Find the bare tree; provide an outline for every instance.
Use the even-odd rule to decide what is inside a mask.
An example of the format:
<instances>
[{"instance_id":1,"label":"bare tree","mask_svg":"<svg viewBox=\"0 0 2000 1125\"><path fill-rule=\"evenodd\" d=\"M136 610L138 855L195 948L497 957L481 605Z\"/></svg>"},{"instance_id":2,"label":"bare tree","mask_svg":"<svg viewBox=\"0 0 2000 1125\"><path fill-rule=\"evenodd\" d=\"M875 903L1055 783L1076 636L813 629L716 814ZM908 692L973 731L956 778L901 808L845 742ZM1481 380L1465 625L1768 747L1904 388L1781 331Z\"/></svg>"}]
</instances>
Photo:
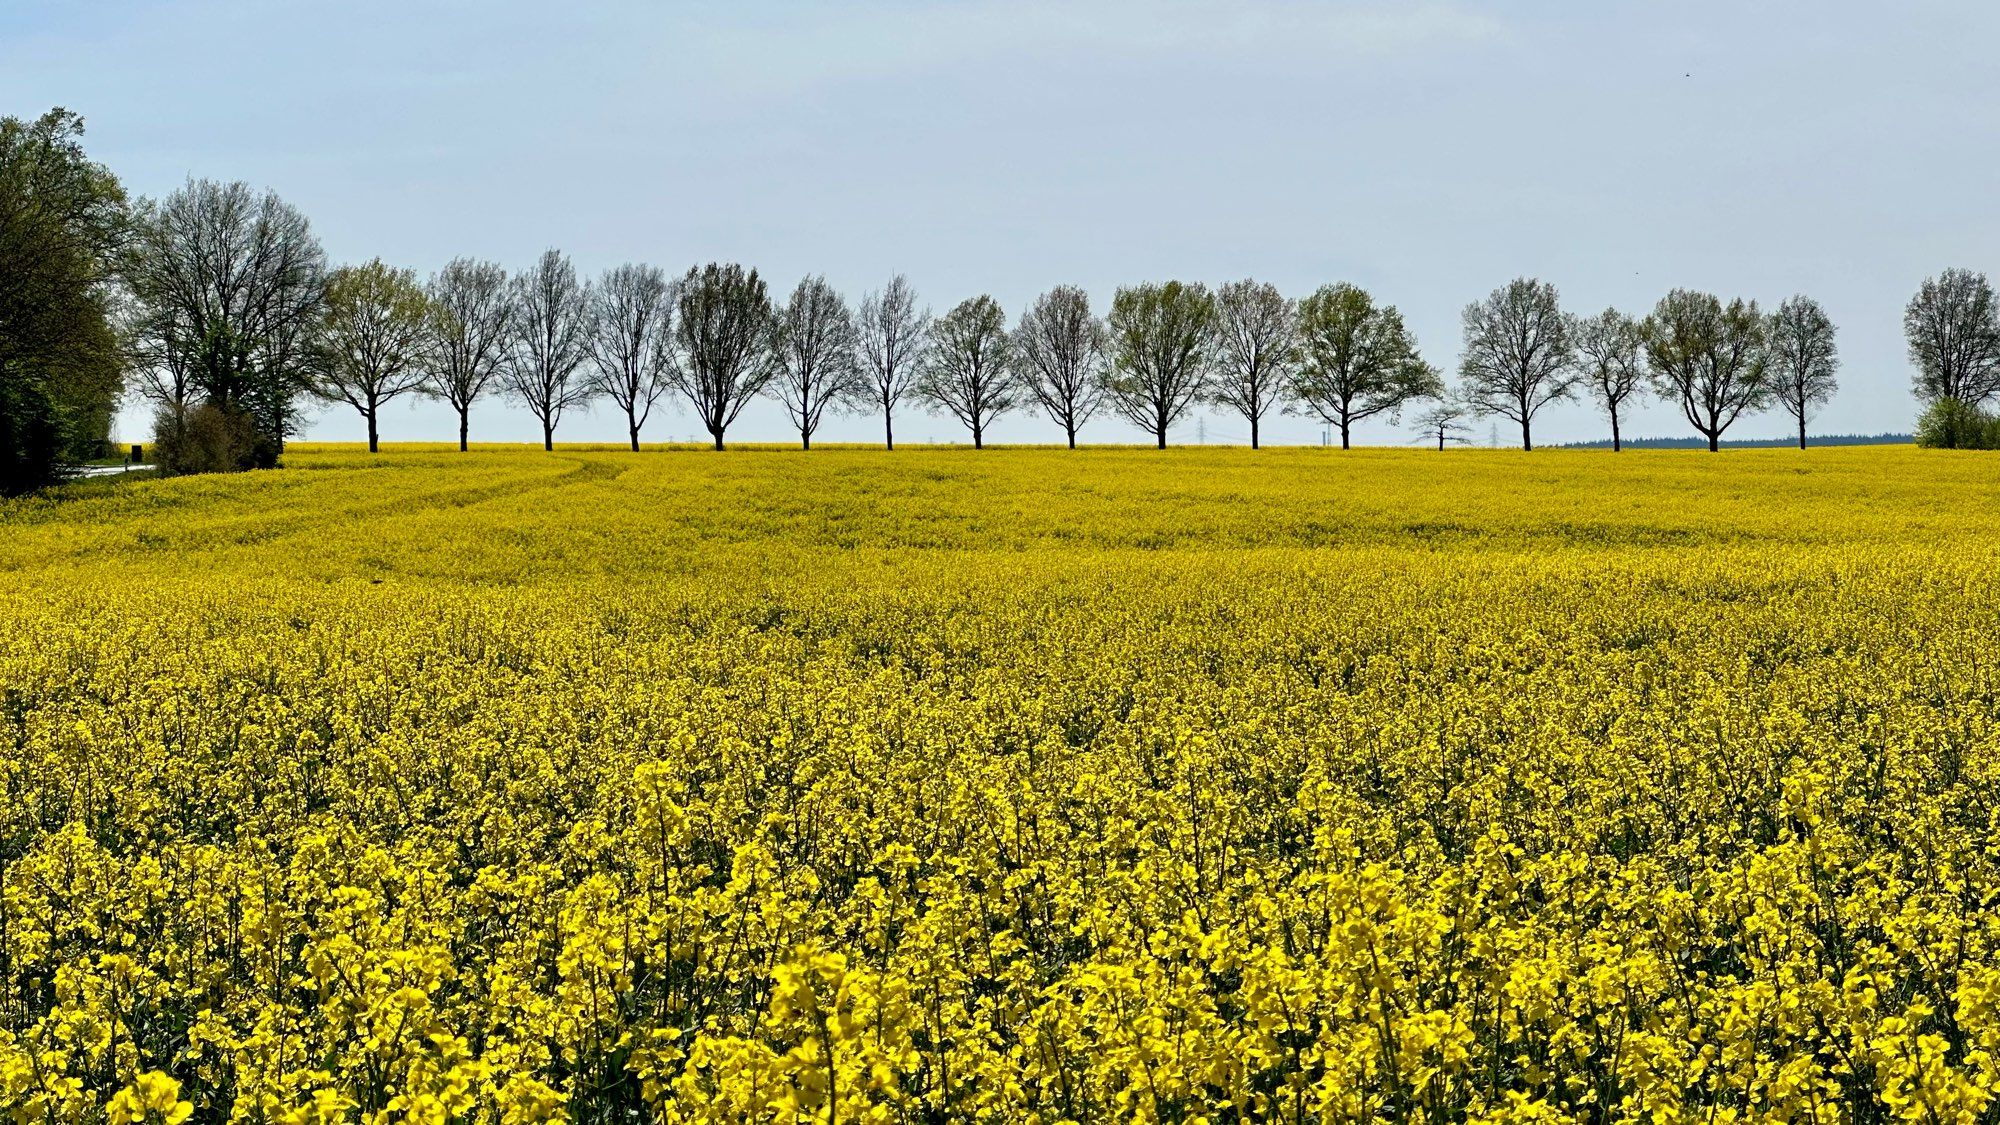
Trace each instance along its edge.
<instances>
[{"instance_id":1,"label":"bare tree","mask_svg":"<svg viewBox=\"0 0 2000 1125\"><path fill-rule=\"evenodd\" d=\"M591 296L587 286L580 284L572 264L562 252L550 248L526 273L516 276L511 284L512 324L512 351L502 373L502 385L508 394L524 404L541 424L545 450L553 450L553 435L564 413L587 402L593 393L590 383L578 373L587 355Z\"/></svg>"},{"instance_id":2,"label":"bare tree","mask_svg":"<svg viewBox=\"0 0 2000 1125\"><path fill-rule=\"evenodd\" d=\"M1928 403L1948 398L1975 407L2000 393L2000 307L1996 307L1993 291L1985 275L1964 269L1946 269L1939 277L1926 279L1905 310L1904 325L1910 359L1918 367L1913 382L1918 397Z\"/></svg>"},{"instance_id":3,"label":"bare tree","mask_svg":"<svg viewBox=\"0 0 2000 1125\"><path fill-rule=\"evenodd\" d=\"M780 368L776 351L777 319L765 284L754 269L746 270L738 264L712 264L690 269L678 286L672 380L688 400L719 451L724 449L725 432L745 407L776 376Z\"/></svg>"},{"instance_id":4,"label":"bare tree","mask_svg":"<svg viewBox=\"0 0 2000 1125\"><path fill-rule=\"evenodd\" d=\"M1473 413L1466 404L1452 397L1447 396L1415 418L1416 427L1425 443L1435 439L1438 451L1444 451L1448 444L1469 444L1470 427L1464 421Z\"/></svg>"},{"instance_id":5,"label":"bare tree","mask_svg":"<svg viewBox=\"0 0 2000 1125\"><path fill-rule=\"evenodd\" d=\"M1356 423L1385 412L1395 418L1403 405L1413 400L1442 395L1442 385L1437 371L1419 357L1414 339L1394 306L1376 306L1369 294L1354 285L1342 283L1322 287L1298 305L1299 362L1290 385L1291 410L1306 413L1339 430L1343 450L1351 448L1351 429Z\"/></svg>"},{"instance_id":6,"label":"bare tree","mask_svg":"<svg viewBox=\"0 0 2000 1125\"><path fill-rule=\"evenodd\" d=\"M593 289L587 349L593 365L587 380L592 393L611 399L626 416L630 450L638 452L640 431L658 401L671 390L671 328L673 296L668 280L658 268L640 264L625 264L607 271Z\"/></svg>"},{"instance_id":7,"label":"bare tree","mask_svg":"<svg viewBox=\"0 0 2000 1125\"><path fill-rule=\"evenodd\" d=\"M1796 420L1799 448L1806 449L1808 416L1835 394L1838 362L1834 325L1821 306L1812 299L1799 294L1784 301L1769 317L1766 324L1771 383L1775 400Z\"/></svg>"},{"instance_id":8,"label":"bare tree","mask_svg":"<svg viewBox=\"0 0 2000 1125\"><path fill-rule=\"evenodd\" d=\"M1717 451L1722 433L1742 414L1762 408L1771 396L1764 321L1755 303L1736 299L1725 307L1715 295L1676 289L1663 298L1641 327L1657 393L1678 403L1690 424L1707 439L1710 452Z\"/></svg>"},{"instance_id":9,"label":"bare tree","mask_svg":"<svg viewBox=\"0 0 2000 1125\"><path fill-rule=\"evenodd\" d=\"M932 318L927 310L918 310L916 295L906 278L899 274L879 293L867 293L860 307L856 326L862 378L857 381L851 400L857 409L880 409L884 419L885 449L894 449L893 418L897 405L912 388L922 370Z\"/></svg>"},{"instance_id":10,"label":"bare tree","mask_svg":"<svg viewBox=\"0 0 2000 1125\"><path fill-rule=\"evenodd\" d=\"M1010 343L1001 306L988 295L966 300L930 325L926 359L911 392L938 410L952 415L970 430L976 450L983 447L984 431L998 418L1021 404L1021 388L1013 368Z\"/></svg>"},{"instance_id":11,"label":"bare tree","mask_svg":"<svg viewBox=\"0 0 2000 1125\"><path fill-rule=\"evenodd\" d=\"M337 269L328 277L322 311L310 341L313 355L311 388L319 397L352 405L365 419L369 452L379 452L379 413L384 404L423 387L426 380L425 361L436 334L433 307L412 270L391 268L377 258L363 265Z\"/></svg>"},{"instance_id":12,"label":"bare tree","mask_svg":"<svg viewBox=\"0 0 2000 1125\"><path fill-rule=\"evenodd\" d=\"M1571 333L1581 383L1587 392L1607 414L1610 422L1614 452L1622 450L1620 417L1627 404L1643 396L1645 387L1645 368L1642 356L1644 341L1640 325L1637 321L1612 307L1594 316L1573 321Z\"/></svg>"},{"instance_id":13,"label":"bare tree","mask_svg":"<svg viewBox=\"0 0 2000 1125\"><path fill-rule=\"evenodd\" d=\"M803 449L810 450L812 437L829 407L867 394L856 355L857 339L853 317L841 296L819 275L801 279L785 306L777 311L779 372L770 385L770 392L780 403L800 435Z\"/></svg>"},{"instance_id":14,"label":"bare tree","mask_svg":"<svg viewBox=\"0 0 2000 1125\"><path fill-rule=\"evenodd\" d=\"M1217 291L1217 369L1210 396L1212 402L1233 409L1249 422L1251 448L1259 448L1261 417L1273 407L1283 403L1298 358L1297 309L1274 286L1246 279L1224 285Z\"/></svg>"},{"instance_id":15,"label":"bare tree","mask_svg":"<svg viewBox=\"0 0 2000 1125\"><path fill-rule=\"evenodd\" d=\"M1041 295L1021 316L1013 336L1013 353L1019 366L1021 382L1035 403L1064 429L1069 449L1075 449L1078 429L1101 407L1103 395L1102 370L1108 335L1102 321L1091 314L1087 294L1081 288L1063 284Z\"/></svg>"},{"instance_id":16,"label":"bare tree","mask_svg":"<svg viewBox=\"0 0 2000 1125\"><path fill-rule=\"evenodd\" d=\"M273 465L296 423L295 400L307 387L305 349L300 346L321 305L326 272L324 251L303 214L271 192L256 194L246 184L193 180L161 201L142 201L137 210L135 250L127 280L136 310L131 326L135 361L145 375L141 388L177 417L197 400L248 420L258 437L242 466Z\"/></svg>"},{"instance_id":17,"label":"bare tree","mask_svg":"<svg viewBox=\"0 0 2000 1125\"><path fill-rule=\"evenodd\" d=\"M1155 436L1157 448L1166 449L1168 432L1207 392L1214 354L1217 315L1215 299L1205 285L1173 281L1119 288L1107 319L1110 342L1110 361L1105 380L1107 402L1116 413Z\"/></svg>"},{"instance_id":18,"label":"bare tree","mask_svg":"<svg viewBox=\"0 0 2000 1125\"><path fill-rule=\"evenodd\" d=\"M496 263L457 258L431 277L425 289L435 312L432 323L435 335L427 354L426 393L450 404L458 416L459 451L468 449L470 408L502 371L508 359L512 338L513 305L504 269Z\"/></svg>"},{"instance_id":19,"label":"bare tree","mask_svg":"<svg viewBox=\"0 0 2000 1125\"><path fill-rule=\"evenodd\" d=\"M1468 305L1463 312L1464 342L1460 368L1466 402L1476 410L1508 418L1521 426L1523 450L1532 450L1531 424L1536 413L1550 402L1571 397L1578 377L1571 364L1572 348L1569 337L1569 321L1562 312L1554 285L1534 279L1518 278L1491 293L1485 300Z\"/></svg>"}]
</instances>

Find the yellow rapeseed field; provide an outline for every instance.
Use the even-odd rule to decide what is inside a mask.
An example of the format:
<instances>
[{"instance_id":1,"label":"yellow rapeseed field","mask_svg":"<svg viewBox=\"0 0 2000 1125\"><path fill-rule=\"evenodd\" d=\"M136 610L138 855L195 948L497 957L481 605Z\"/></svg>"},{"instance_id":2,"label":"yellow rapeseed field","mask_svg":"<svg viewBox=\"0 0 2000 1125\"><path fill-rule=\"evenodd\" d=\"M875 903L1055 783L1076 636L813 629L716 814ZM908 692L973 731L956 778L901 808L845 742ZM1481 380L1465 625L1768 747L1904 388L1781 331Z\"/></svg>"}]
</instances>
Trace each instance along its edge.
<instances>
[{"instance_id":1,"label":"yellow rapeseed field","mask_svg":"<svg viewBox=\"0 0 2000 1125\"><path fill-rule=\"evenodd\" d=\"M1325 450L476 451L303 449L278 473L123 484L0 507L0 1097L10 1122L881 1121L1994 1122L2000 1108L2000 461L1906 448L1656 453Z\"/></svg>"}]
</instances>

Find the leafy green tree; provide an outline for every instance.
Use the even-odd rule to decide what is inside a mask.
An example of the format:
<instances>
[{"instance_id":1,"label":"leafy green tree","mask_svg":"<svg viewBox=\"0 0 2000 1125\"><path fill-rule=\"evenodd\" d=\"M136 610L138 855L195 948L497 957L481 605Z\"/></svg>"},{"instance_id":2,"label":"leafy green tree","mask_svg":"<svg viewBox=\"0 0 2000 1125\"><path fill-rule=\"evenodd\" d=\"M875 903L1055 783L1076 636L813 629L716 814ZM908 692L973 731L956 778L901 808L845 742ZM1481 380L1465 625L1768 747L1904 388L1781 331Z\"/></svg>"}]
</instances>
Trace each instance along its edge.
<instances>
[{"instance_id":1,"label":"leafy green tree","mask_svg":"<svg viewBox=\"0 0 2000 1125\"><path fill-rule=\"evenodd\" d=\"M86 159L80 143L84 122L76 115L57 108L32 122L0 117L0 495L20 494L56 482L68 465L97 451L107 434L112 413L123 386L121 351L110 318L112 291L130 226L124 191L107 169Z\"/></svg>"},{"instance_id":2,"label":"leafy green tree","mask_svg":"<svg viewBox=\"0 0 2000 1125\"><path fill-rule=\"evenodd\" d=\"M1350 449L1352 425L1379 414L1399 415L1401 407L1412 400L1443 396L1443 386L1438 371L1420 358L1414 338L1395 306L1377 306L1367 292L1348 283L1323 286L1298 304L1299 359L1291 385L1291 408L1339 429L1342 449Z\"/></svg>"},{"instance_id":3,"label":"leafy green tree","mask_svg":"<svg viewBox=\"0 0 2000 1125\"><path fill-rule=\"evenodd\" d=\"M1205 285L1171 281L1119 288L1107 317L1110 362L1105 377L1106 399L1113 411L1155 436L1158 449L1166 448L1168 431L1209 391L1215 353L1218 316L1215 298Z\"/></svg>"},{"instance_id":4,"label":"leafy green tree","mask_svg":"<svg viewBox=\"0 0 2000 1125\"><path fill-rule=\"evenodd\" d=\"M1022 405L1023 390L1013 363L1011 345L1002 308L992 297L984 295L964 301L931 323L924 362L913 389L914 395L939 411L952 415L970 430L976 450L982 448L985 431L998 418Z\"/></svg>"},{"instance_id":5,"label":"leafy green tree","mask_svg":"<svg viewBox=\"0 0 2000 1125\"><path fill-rule=\"evenodd\" d=\"M1742 415L1768 406L1773 393L1768 358L1765 321L1754 301L1734 300L1725 306L1715 295L1677 289L1662 298L1643 326L1646 351L1658 394L1677 403L1690 424L1706 439L1710 452L1718 451L1721 435Z\"/></svg>"},{"instance_id":6,"label":"leafy green tree","mask_svg":"<svg viewBox=\"0 0 2000 1125\"><path fill-rule=\"evenodd\" d=\"M358 411L366 422L369 452L378 452L380 408L398 397L421 390L426 381L426 362L436 336L437 311L411 270L391 268L377 258L363 265L336 269L328 278L322 310L313 337L312 389L320 398L346 403Z\"/></svg>"},{"instance_id":7,"label":"leafy green tree","mask_svg":"<svg viewBox=\"0 0 2000 1125\"><path fill-rule=\"evenodd\" d=\"M673 358L670 378L689 402L719 451L723 450L726 430L747 406L780 372L780 329L777 312L757 271L733 263L691 268L677 287Z\"/></svg>"}]
</instances>

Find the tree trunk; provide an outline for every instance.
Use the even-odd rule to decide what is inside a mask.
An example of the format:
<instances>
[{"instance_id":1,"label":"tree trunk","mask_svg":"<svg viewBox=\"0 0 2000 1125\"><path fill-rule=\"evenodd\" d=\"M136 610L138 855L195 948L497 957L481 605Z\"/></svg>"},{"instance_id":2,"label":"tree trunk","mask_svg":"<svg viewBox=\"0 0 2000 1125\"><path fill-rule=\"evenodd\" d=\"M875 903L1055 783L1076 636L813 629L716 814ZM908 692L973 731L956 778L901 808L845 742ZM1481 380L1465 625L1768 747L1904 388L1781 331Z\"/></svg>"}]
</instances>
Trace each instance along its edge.
<instances>
[{"instance_id":1,"label":"tree trunk","mask_svg":"<svg viewBox=\"0 0 2000 1125\"><path fill-rule=\"evenodd\" d=\"M983 432L981 426L975 422L972 428L975 450L983 449Z\"/></svg>"},{"instance_id":2,"label":"tree trunk","mask_svg":"<svg viewBox=\"0 0 2000 1125\"><path fill-rule=\"evenodd\" d=\"M1158 449L1163 450L1167 448L1167 435L1165 425L1160 425L1156 431L1156 441Z\"/></svg>"},{"instance_id":3,"label":"tree trunk","mask_svg":"<svg viewBox=\"0 0 2000 1125\"><path fill-rule=\"evenodd\" d=\"M811 431L801 428L802 450L809 451L811 447Z\"/></svg>"},{"instance_id":4,"label":"tree trunk","mask_svg":"<svg viewBox=\"0 0 2000 1125\"><path fill-rule=\"evenodd\" d=\"M1719 431L1712 431L1707 434L1708 442L1708 450L1711 452L1719 452Z\"/></svg>"},{"instance_id":5,"label":"tree trunk","mask_svg":"<svg viewBox=\"0 0 2000 1125\"><path fill-rule=\"evenodd\" d=\"M1341 447L1344 451L1350 449L1350 424L1344 418L1340 424L1341 438Z\"/></svg>"},{"instance_id":6,"label":"tree trunk","mask_svg":"<svg viewBox=\"0 0 2000 1125\"><path fill-rule=\"evenodd\" d=\"M468 452L469 408L459 410L459 452Z\"/></svg>"},{"instance_id":7,"label":"tree trunk","mask_svg":"<svg viewBox=\"0 0 2000 1125\"><path fill-rule=\"evenodd\" d=\"M1524 414L1522 422L1522 447L1524 451L1532 451L1533 447L1532 443L1530 422Z\"/></svg>"},{"instance_id":8,"label":"tree trunk","mask_svg":"<svg viewBox=\"0 0 2000 1125\"><path fill-rule=\"evenodd\" d=\"M553 450L553 424L545 420L542 427L544 438L544 448L545 452L549 452Z\"/></svg>"},{"instance_id":9,"label":"tree trunk","mask_svg":"<svg viewBox=\"0 0 2000 1125\"><path fill-rule=\"evenodd\" d=\"M1806 422L1802 410L1799 419L1798 431L1799 447L1802 451L1807 448Z\"/></svg>"},{"instance_id":10,"label":"tree trunk","mask_svg":"<svg viewBox=\"0 0 2000 1125\"><path fill-rule=\"evenodd\" d=\"M720 427L716 427L711 430L713 438L713 446L714 450L719 452L724 451L724 430Z\"/></svg>"},{"instance_id":11,"label":"tree trunk","mask_svg":"<svg viewBox=\"0 0 2000 1125\"><path fill-rule=\"evenodd\" d=\"M1070 423L1065 426L1068 448L1073 451L1076 447L1076 428L1074 424Z\"/></svg>"},{"instance_id":12,"label":"tree trunk","mask_svg":"<svg viewBox=\"0 0 2000 1125\"><path fill-rule=\"evenodd\" d=\"M628 426L631 451L636 453L640 451L639 426L635 417L628 413Z\"/></svg>"},{"instance_id":13,"label":"tree trunk","mask_svg":"<svg viewBox=\"0 0 2000 1125\"><path fill-rule=\"evenodd\" d=\"M894 450L892 412L885 407L885 450Z\"/></svg>"},{"instance_id":14,"label":"tree trunk","mask_svg":"<svg viewBox=\"0 0 2000 1125\"><path fill-rule=\"evenodd\" d=\"M1250 441L1251 447L1254 451L1259 448L1259 421L1257 416L1253 414L1249 419L1250 425Z\"/></svg>"},{"instance_id":15,"label":"tree trunk","mask_svg":"<svg viewBox=\"0 0 2000 1125\"><path fill-rule=\"evenodd\" d=\"M1438 451L1442 452L1445 448L1445 440L1446 436L1444 430L1440 427L1438 438Z\"/></svg>"},{"instance_id":16,"label":"tree trunk","mask_svg":"<svg viewBox=\"0 0 2000 1125\"><path fill-rule=\"evenodd\" d=\"M367 423L367 428L369 452L373 454L379 452L378 416L379 408L371 404L370 408L365 412Z\"/></svg>"},{"instance_id":17,"label":"tree trunk","mask_svg":"<svg viewBox=\"0 0 2000 1125\"><path fill-rule=\"evenodd\" d=\"M1610 416L1613 440L1614 453L1621 451L1621 444L1619 422L1615 407L1610 410Z\"/></svg>"}]
</instances>

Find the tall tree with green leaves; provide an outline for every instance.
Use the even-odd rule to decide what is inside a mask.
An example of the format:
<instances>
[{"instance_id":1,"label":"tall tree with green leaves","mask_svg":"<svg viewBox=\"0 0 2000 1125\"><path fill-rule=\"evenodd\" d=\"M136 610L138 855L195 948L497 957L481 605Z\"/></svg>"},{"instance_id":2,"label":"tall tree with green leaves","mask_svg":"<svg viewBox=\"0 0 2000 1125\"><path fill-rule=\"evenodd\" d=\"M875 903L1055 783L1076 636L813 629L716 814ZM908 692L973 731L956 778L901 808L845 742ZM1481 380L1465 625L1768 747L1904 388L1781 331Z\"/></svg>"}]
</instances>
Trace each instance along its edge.
<instances>
[{"instance_id":1,"label":"tall tree with green leaves","mask_svg":"<svg viewBox=\"0 0 2000 1125\"><path fill-rule=\"evenodd\" d=\"M1647 356L1657 393L1679 405L1685 418L1707 441L1710 452L1717 452L1722 434L1742 415L1764 408L1772 396L1765 321L1755 302L1736 299L1725 305L1713 294L1677 289L1662 298L1643 325Z\"/></svg>"},{"instance_id":2,"label":"tall tree with green leaves","mask_svg":"<svg viewBox=\"0 0 2000 1125\"><path fill-rule=\"evenodd\" d=\"M1154 436L1157 448L1166 449L1168 431L1198 403L1209 389L1215 350L1218 313L1214 296L1204 284L1172 281L1119 288L1107 317L1110 361L1105 374L1106 399L1113 411Z\"/></svg>"},{"instance_id":3,"label":"tall tree with green leaves","mask_svg":"<svg viewBox=\"0 0 2000 1125\"><path fill-rule=\"evenodd\" d=\"M1342 450L1351 448L1352 426L1376 415L1398 416L1402 407L1410 401L1442 395L1442 383L1438 371L1419 357L1416 342L1394 305L1377 306L1367 292L1346 282L1322 287L1298 303L1299 362L1290 384L1291 410L1309 415L1339 430Z\"/></svg>"},{"instance_id":4,"label":"tall tree with green leaves","mask_svg":"<svg viewBox=\"0 0 2000 1125\"><path fill-rule=\"evenodd\" d=\"M1011 344L1002 307L990 296L983 295L964 301L931 323L924 363L912 392L934 410L951 415L970 431L975 449L982 449L986 430L995 420L1022 405L1024 393L1012 359Z\"/></svg>"},{"instance_id":5,"label":"tall tree with green leaves","mask_svg":"<svg viewBox=\"0 0 2000 1125\"><path fill-rule=\"evenodd\" d=\"M670 376L712 438L716 451L724 450L726 430L780 372L778 319L765 284L756 271L736 264L711 264L690 269L677 288L673 359Z\"/></svg>"},{"instance_id":6,"label":"tall tree with green leaves","mask_svg":"<svg viewBox=\"0 0 2000 1125\"><path fill-rule=\"evenodd\" d=\"M1506 417L1520 426L1523 450L1532 450L1532 421L1543 406L1572 396L1579 376L1573 368L1569 318L1562 312L1555 286L1537 279L1517 278L1463 309L1463 348L1460 366L1462 396L1476 411Z\"/></svg>"},{"instance_id":7,"label":"tall tree with green leaves","mask_svg":"<svg viewBox=\"0 0 2000 1125\"><path fill-rule=\"evenodd\" d=\"M1831 399L1837 388L1838 356L1834 324L1817 301L1799 294L1781 303L1768 319L1765 327L1773 398L1796 422L1799 448L1807 448L1807 423L1812 412Z\"/></svg>"},{"instance_id":8,"label":"tall tree with green leaves","mask_svg":"<svg viewBox=\"0 0 2000 1125\"><path fill-rule=\"evenodd\" d=\"M369 452L379 452L379 418L382 407L400 397L421 390L427 382L427 362L437 334L437 310L411 270L393 268L376 259L362 265L338 268L329 275L322 307L312 338L311 388L319 398L351 405L365 420Z\"/></svg>"},{"instance_id":9,"label":"tall tree with green leaves","mask_svg":"<svg viewBox=\"0 0 2000 1125\"><path fill-rule=\"evenodd\" d=\"M111 320L112 289L129 232L129 215L123 190L108 170L84 156L82 118L57 108L34 121L0 117L0 495L13 495L48 486L103 441L123 382L123 358Z\"/></svg>"}]
</instances>

